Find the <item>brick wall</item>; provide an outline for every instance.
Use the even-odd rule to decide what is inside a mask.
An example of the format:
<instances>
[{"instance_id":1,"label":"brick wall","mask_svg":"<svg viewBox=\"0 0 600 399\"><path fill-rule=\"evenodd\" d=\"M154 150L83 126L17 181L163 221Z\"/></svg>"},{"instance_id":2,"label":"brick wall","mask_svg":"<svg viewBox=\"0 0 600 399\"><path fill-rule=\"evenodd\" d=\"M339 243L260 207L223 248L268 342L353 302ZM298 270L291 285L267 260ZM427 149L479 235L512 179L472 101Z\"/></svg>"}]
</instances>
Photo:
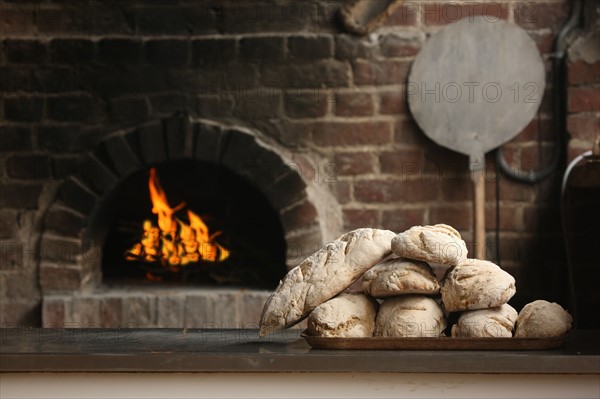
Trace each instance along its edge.
<instances>
[{"instance_id":1,"label":"brick wall","mask_svg":"<svg viewBox=\"0 0 600 399\"><path fill-rule=\"evenodd\" d=\"M255 129L264 140L303 157L305 164L317 166L303 176L334 197L341 217L339 231L369 226L401 231L415 224L450 223L471 241L471 191L466 158L434 144L418 129L407 108L404 89L411 62L430 34L461 17L484 14L521 25L536 42L548 65L547 91L539 114L504 150L510 164L524 170L546 164L553 137L552 93L550 53L555 35L568 15L568 2L556 0L518 1L407 1L372 35L359 37L343 33L336 12L341 1L188 1L72 2L0 0L0 114L1 216L0 323L40 323L39 253L43 220L60 184L72 176L83 154L115 132L187 110L191 115ZM518 283L517 306L534 298L560 299L564 291L562 238L560 233L558 191L561 171L538 185L521 184L496 175L494 158L488 155L486 174L486 211L490 260L496 258L494 244L496 181L499 177L501 265L515 275ZM590 80L578 81L583 74L572 72L570 95L570 128L588 134L588 126L597 127L598 108L591 85L597 83L597 67Z\"/></svg>"},{"instance_id":2,"label":"brick wall","mask_svg":"<svg viewBox=\"0 0 600 399\"><path fill-rule=\"evenodd\" d=\"M600 138L600 53L597 48L600 28L600 5L589 1L584 7L584 26L581 33L575 38L569 50L568 59L568 93L567 105L568 109L567 128L570 138L568 150L568 159L571 160L581 153L592 149L592 143Z\"/></svg>"}]
</instances>

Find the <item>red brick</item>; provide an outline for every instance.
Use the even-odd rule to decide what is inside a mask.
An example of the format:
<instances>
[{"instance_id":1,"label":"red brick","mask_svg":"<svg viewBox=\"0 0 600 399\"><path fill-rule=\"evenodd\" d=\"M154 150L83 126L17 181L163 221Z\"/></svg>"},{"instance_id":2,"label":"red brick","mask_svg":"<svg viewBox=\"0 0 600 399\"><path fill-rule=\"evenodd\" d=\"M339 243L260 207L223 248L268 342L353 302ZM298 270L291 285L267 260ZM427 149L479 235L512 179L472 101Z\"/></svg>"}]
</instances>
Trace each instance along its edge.
<instances>
[{"instance_id":1,"label":"red brick","mask_svg":"<svg viewBox=\"0 0 600 399\"><path fill-rule=\"evenodd\" d=\"M528 31L530 32L527 32L534 42L535 42L538 49L542 54L547 54L552 52L554 44L555 34L548 32L541 33Z\"/></svg>"},{"instance_id":2,"label":"red brick","mask_svg":"<svg viewBox=\"0 0 600 399\"><path fill-rule=\"evenodd\" d=\"M267 60L271 61L281 59L284 54L284 38L275 36L269 37L247 37L240 40L240 56L245 59L256 60Z\"/></svg>"},{"instance_id":3,"label":"red brick","mask_svg":"<svg viewBox=\"0 0 600 399\"><path fill-rule=\"evenodd\" d=\"M291 169L296 170L299 175L306 181L317 181L317 174L318 164L314 161L308 158L300 153L296 153L291 156L291 162L286 163Z\"/></svg>"},{"instance_id":4,"label":"red brick","mask_svg":"<svg viewBox=\"0 0 600 399\"><path fill-rule=\"evenodd\" d=\"M591 111L600 111L600 87L570 87L568 90L568 111L572 113Z\"/></svg>"},{"instance_id":5,"label":"red brick","mask_svg":"<svg viewBox=\"0 0 600 399\"><path fill-rule=\"evenodd\" d=\"M569 10L571 2L558 2L554 1L548 2L539 2L527 1L525 2L519 2L515 3L514 14L515 23L527 29L534 29L549 28L555 31L559 28L569 15Z\"/></svg>"},{"instance_id":6,"label":"red brick","mask_svg":"<svg viewBox=\"0 0 600 399\"><path fill-rule=\"evenodd\" d=\"M327 113L328 105L328 100L327 96L314 93L295 93L292 89L286 92L284 99L284 105L286 114L292 118L315 118L322 117Z\"/></svg>"},{"instance_id":7,"label":"red brick","mask_svg":"<svg viewBox=\"0 0 600 399\"><path fill-rule=\"evenodd\" d=\"M45 300L42 309L42 328L63 328L65 320L65 305L64 300L60 299L52 299L48 300Z\"/></svg>"},{"instance_id":8,"label":"red brick","mask_svg":"<svg viewBox=\"0 0 600 399\"><path fill-rule=\"evenodd\" d=\"M333 195L341 205L350 202L351 196L351 186L350 182L338 180L334 182L330 183L329 188Z\"/></svg>"},{"instance_id":9,"label":"red brick","mask_svg":"<svg viewBox=\"0 0 600 399\"><path fill-rule=\"evenodd\" d=\"M345 60L366 59L373 58L376 47L371 44L369 40L355 35L337 34L339 35L335 35L335 49L336 51L335 58Z\"/></svg>"},{"instance_id":10,"label":"red brick","mask_svg":"<svg viewBox=\"0 0 600 399\"><path fill-rule=\"evenodd\" d=\"M520 162L520 167L523 171L536 170L546 165L552 160L554 148L553 145L542 145L541 148L537 146L531 146L525 147L521 149Z\"/></svg>"},{"instance_id":11,"label":"red brick","mask_svg":"<svg viewBox=\"0 0 600 399\"><path fill-rule=\"evenodd\" d=\"M314 37L296 36L288 37L288 52L291 58L298 59L313 59L328 58L333 55L333 46L331 37L327 36Z\"/></svg>"},{"instance_id":12,"label":"red brick","mask_svg":"<svg viewBox=\"0 0 600 399\"><path fill-rule=\"evenodd\" d=\"M391 126L390 122L384 121L379 122L326 122L315 124L313 132L313 139L315 143L320 146L340 146L371 145L379 145L386 144L391 142Z\"/></svg>"},{"instance_id":13,"label":"red brick","mask_svg":"<svg viewBox=\"0 0 600 399\"><path fill-rule=\"evenodd\" d=\"M584 61L577 61L568 65L568 80L570 85L588 84L595 83L600 83L600 60L592 64L587 63Z\"/></svg>"},{"instance_id":14,"label":"red brick","mask_svg":"<svg viewBox=\"0 0 600 399\"><path fill-rule=\"evenodd\" d=\"M379 227L379 213L377 210L365 209L344 209L343 212L344 228L350 230L367 227Z\"/></svg>"},{"instance_id":15,"label":"red brick","mask_svg":"<svg viewBox=\"0 0 600 399\"><path fill-rule=\"evenodd\" d=\"M38 6L26 7L18 2L14 4L4 3L3 2L0 14L0 32L8 37L10 35L23 35L32 36L37 35L37 31L36 20L39 19L40 8Z\"/></svg>"},{"instance_id":16,"label":"red brick","mask_svg":"<svg viewBox=\"0 0 600 399\"><path fill-rule=\"evenodd\" d=\"M406 57L415 56L419 51L421 47L419 41L415 38L407 38L393 34L388 34L380 37L380 51L383 56L388 58L397 57Z\"/></svg>"},{"instance_id":17,"label":"red brick","mask_svg":"<svg viewBox=\"0 0 600 399\"><path fill-rule=\"evenodd\" d=\"M391 230L398 233L402 232L416 225L425 225L425 211L423 208L411 209L400 208L395 210L385 210L382 214L382 228Z\"/></svg>"},{"instance_id":18,"label":"red brick","mask_svg":"<svg viewBox=\"0 0 600 399\"><path fill-rule=\"evenodd\" d=\"M373 85L396 84L403 84L407 79L410 68L411 62L405 61L390 61L372 62L359 60L355 62L353 66L354 74L354 83L358 85Z\"/></svg>"},{"instance_id":19,"label":"red brick","mask_svg":"<svg viewBox=\"0 0 600 399\"><path fill-rule=\"evenodd\" d=\"M550 177L535 185L535 190L536 196L535 201L536 205L545 204L551 204L555 205L556 199L560 198L561 184L563 175L562 171L556 171Z\"/></svg>"},{"instance_id":20,"label":"red brick","mask_svg":"<svg viewBox=\"0 0 600 399\"><path fill-rule=\"evenodd\" d=\"M307 201L303 202L287 210L281 214L281 221L286 231L288 231L300 228L301 227L309 225L315 222L317 217L317 211L313 204Z\"/></svg>"},{"instance_id":21,"label":"red brick","mask_svg":"<svg viewBox=\"0 0 600 399\"><path fill-rule=\"evenodd\" d=\"M277 87L288 88L292 87L309 88L334 88L350 86L350 81L349 66L346 62L330 59L324 60L308 61L289 63L282 63L278 64L268 63L261 63L260 75L262 83L268 87Z\"/></svg>"},{"instance_id":22,"label":"red brick","mask_svg":"<svg viewBox=\"0 0 600 399\"><path fill-rule=\"evenodd\" d=\"M504 200L524 202L529 202L533 200L535 195L535 187L527 183L517 182L501 174L500 181L500 199ZM496 182L492 179L488 179L485 184L485 193L486 201L495 201L496 193L495 188Z\"/></svg>"},{"instance_id":23,"label":"red brick","mask_svg":"<svg viewBox=\"0 0 600 399\"><path fill-rule=\"evenodd\" d=\"M312 123L306 122L283 121L282 128L277 130L277 134L279 134L279 139L285 146L299 148L305 147L310 140L311 131L312 127Z\"/></svg>"},{"instance_id":24,"label":"red brick","mask_svg":"<svg viewBox=\"0 0 600 399\"><path fill-rule=\"evenodd\" d=\"M404 95L403 91L398 90L396 91L391 91L381 92L379 95L380 100L379 113L387 115L405 115L409 113L408 107L408 103Z\"/></svg>"},{"instance_id":25,"label":"red brick","mask_svg":"<svg viewBox=\"0 0 600 399\"><path fill-rule=\"evenodd\" d=\"M386 19L385 26L414 26L417 21L417 16L420 3L416 2L406 2L395 9L393 13Z\"/></svg>"},{"instance_id":26,"label":"red brick","mask_svg":"<svg viewBox=\"0 0 600 399\"><path fill-rule=\"evenodd\" d=\"M122 302L121 298L105 298L101 300L100 307L100 315L101 327L106 328L116 328L121 327L122 309Z\"/></svg>"},{"instance_id":27,"label":"red brick","mask_svg":"<svg viewBox=\"0 0 600 399\"><path fill-rule=\"evenodd\" d=\"M500 221L499 225L501 231L516 231L523 230L522 216L517 207L510 205L500 205ZM485 213L485 224L488 231L496 229L496 206L495 202L490 206L486 206Z\"/></svg>"},{"instance_id":28,"label":"red brick","mask_svg":"<svg viewBox=\"0 0 600 399\"><path fill-rule=\"evenodd\" d=\"M373 99L371 93L352 92L354 93L337 93L335 100L335 113L339 116L372 116L374 111Z\"/></svg>"},{"instance_id":29,"label":"red brick","mask_svg":"<svg viewBox=\"0 0 600 399\"><path fill-rule=\"evenodd\" d=\"M567 116L567 129L572 138L589 141L591 142L597 138L600 133L600 115L596 114L575 114Z\"/></svg>"},{"instance_id":30,"label":"red brick","mask_svg":"<svg viewBox=\"0 0 600 399\"><path fill-rule=\"evenodd\" d=\"M426 137L424 133L413 119L406 120L398 121L394 126L394 142L400 144L404 144L419 147L424 147L426 148L432 145L432 142Z\"/></svg>"},{"instance_id":31,"label":"red brick","mask_svg":"<svg viewBox=\"0 0 600 399\"><path fill-rule=\"evenodd\" d=\"M472 219L473 207L470 205L456 205L452 206L438 206L430 208L429 213L429 224L436 224L441 223L450 225L459 230L470 230L472 227Z\"/></svg>"},{"instance_id":32,"label":"red brick","mask_svg":"<svg viewBox=\"0 0 600 399\"><path fill-rule=\"evenodd\" d=\"M579 143L575 143L571 140L568 145L567 158L567 162L570 162L578 156L583 153L591 149L591 142L588 146Z\"/></svg>"},{"instance_id":33,"label":"red brick","mask_svg":"<svg viewBox=\"0 0 600 399\"><path fill-rule=\"evenodd\" d=\"M426 25L444 25L455 22L463 18L471 18L482 15L486 16L486 20L492 23L501 19L506 20L508 17L508 6L505 4L482 2L474 2L470 4L457 4L456 2L438 3L429 3L421 2L423 20Z\"/></svg>"},{"instance_id":34,"label":"red brick","mask_svg":"<svg viewBox=\"0 0 600 399\"><path fill-rule=\"evenodd\" d=\"M420 170L422 167L422 150L413 150L399 149L399 150L384 152L380 154L379 159L382 173L392 173L398 176L404 176L405 173L414 173L415 170Z\"/></svg>"},{"instance_id":35,"label":"red brick","mask_svg":"<svg viewBox=\"0 0 600 399\"><path fill-rule=\"evenodd\" d=\"M445 179L455 179L467 175L468 177L468 157L440 146L435 145L424 152L424 158L423 167L421 171L422 177L430 180L439 181Z\"/></svg>"},{"instance_id":36,"label":"red brick","mask_svg":"<svg viewBox=\"0 0 600 399\"><path fill-rule=\"evenodd\" d=\"M49 178L51 174L51 161L49 157L45 155L30 154L28 155L14 155L6 159L5 169L8 176L13 178L27 180L44 180Z\"/></svg>"},{"instance_id":37,"label":"red brick","mask_svg":"<svg viewBox=\"0 0 600 399\"><path fill-rule=\"evenodd\" d=\"M438 190L436 185L430 183L429 181L420 180L413 180L404 181L396 180L371 180L354 182L354 195L356 200L367 203L378 203L401 202L412 203L424 201L430 201L436 199Z\"/></svg>"},{"instance_id":38,"label":"red brick","mask_svg":"<svg viewBox=\"0 0 600 399\"><path fill-rule=\"evenodd\" d=\"M443 200L452 202L469 201L473 200L473 187L471 179L467 176L453 178L441 179L439 183L441 187L442 195Z\"/></svg>"},{"instance_id":39,"label":"red brick","mask_svg":"<svg viewBox=\"0 0 600 399\"><path fill-rule=\"evenodd\" d=\"M43 290L70 290L74 291L80 288L83 278L81 270L74 268L68 268L62 267L58 268L54 267L46 267L42 266L40 269L40 285Z\"/></svg>"},{"instance_id":40,"label":"red brick","mask_svg":"<svg viewBox=\"0 0 600 399\"><path fill-rule=\"evenodd\" d=\"M551 141L555 136L555 131L557 128L556 124L550 119L546 119L540 120L536 118L531 121L516 137L511 140L511 142L516 142L537 141L541 139L543 141Z\"/></svg>"},{"instance_id":41,"label":"red brick","mask_svg":"<svg viewBox=\"0 0 600 399\"><path fill-rule=\"evenodd\" d=\"M334 162L336 174L340 176L364 174L369 173L373 173L375 169L375 156L370 152L352 152L348 153L340 153L335 155Z\"/></svg>"},{"instance_id":42,"label":"red brick","mask_svg":"<svg viewBox=\"0 0 600 399\"><path fill-rule=\"evenodd\" d=\"M501 153L502 151L502 156L508 165L519 170L521 165L520 160L520 153L521 147L518 145L514 145L510 142L509 144L502 146Z\"/></svg>"}]
</instances>

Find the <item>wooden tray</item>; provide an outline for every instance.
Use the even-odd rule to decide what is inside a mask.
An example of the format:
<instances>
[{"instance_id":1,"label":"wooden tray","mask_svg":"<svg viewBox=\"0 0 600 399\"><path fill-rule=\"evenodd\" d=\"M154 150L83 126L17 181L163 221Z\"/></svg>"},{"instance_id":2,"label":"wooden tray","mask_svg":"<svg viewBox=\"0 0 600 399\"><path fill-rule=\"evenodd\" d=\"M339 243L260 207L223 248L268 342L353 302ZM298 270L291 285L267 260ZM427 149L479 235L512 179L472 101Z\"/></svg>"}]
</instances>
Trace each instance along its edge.
<instances>
[{"instance_id":1,"label":"wooden tray","mask_svg":"<svg viewBox=\"0 0 600 399\"><path fill-rule=\"evenodd\" d=\"M311 347L318 349L353 350L508 350L515 351L555 349L563 345L566 336L546 338L455 338L449 337L427 338L396 338L380 337L358 338L339 338L310 336L305 329L301 335Z\"/></svg>"}]
</instances>

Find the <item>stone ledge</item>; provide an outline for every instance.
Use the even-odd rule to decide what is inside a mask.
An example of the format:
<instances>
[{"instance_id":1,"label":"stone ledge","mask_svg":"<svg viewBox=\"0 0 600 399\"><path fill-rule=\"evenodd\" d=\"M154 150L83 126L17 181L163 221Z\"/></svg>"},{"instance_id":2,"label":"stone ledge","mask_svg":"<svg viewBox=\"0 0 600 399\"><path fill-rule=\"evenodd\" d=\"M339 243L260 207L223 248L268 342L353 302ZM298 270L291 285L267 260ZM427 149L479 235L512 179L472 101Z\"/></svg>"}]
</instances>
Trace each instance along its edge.
<instances>
[{"instance_id":1,"label":"stone ledge","mask_svg":"<svg viewBox=\"0 0 600 399\"><path fill-rule=\"evenodd\" d=\"M257 328L263 306L271 292L264 290L253 290L238 288L225 289L173 287L132 287L100 288L91 292L83 292L76 295L53 294L45 295L42 306L42 326L54 328Z\"/></svg>"}]
</instances>

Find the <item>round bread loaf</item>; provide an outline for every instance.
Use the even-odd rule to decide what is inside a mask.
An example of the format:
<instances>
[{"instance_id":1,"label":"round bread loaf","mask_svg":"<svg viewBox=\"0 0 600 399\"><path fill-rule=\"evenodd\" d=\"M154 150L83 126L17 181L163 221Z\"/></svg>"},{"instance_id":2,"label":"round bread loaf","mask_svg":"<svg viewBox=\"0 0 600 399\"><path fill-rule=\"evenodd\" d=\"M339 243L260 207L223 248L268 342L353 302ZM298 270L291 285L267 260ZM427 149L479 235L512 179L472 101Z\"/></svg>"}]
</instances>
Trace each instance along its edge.
<instances>
[{"instance_id":1,"label":"round bread loaf","mask_svg":"<svg viewBox=\"0 0 600 399\"><path fill-rule=\"evenodd\" d=\"M499 307L488 309L484 309L468 311L461 314L456 324L452 326L451 334L453 337L478 338L483 337L511 337L518 314L516 310L508 304L504 304Z\"/></svg>"},{"instance_id":2,"label":"round bread loaf","mask_svg":"<svg viewBox=\"0 0 600 399\"><path fill-rule=\"evenodd\" d=\"M363 276L362 281L362 288L365 293L377 298L386 298L392 296L407 294L418 294L431 295L439 293L440 286L431 268L427 263L400 258L394 258L385 260L367 271Z\"/></svg>"},{"instance_id":3,"label":"round bread loaf","mask_svg":"<svg viewBox=\"0 0 600 399\"><path fill-rule=\"evenodd\" d=\"M382 303L377 314L375 326L375 336L392 337L439 337L446 327L446 320L441 307L436 301L426 296L413 295L388 298Z\"/></svg>"},{"instance_id":4,"label":"round bread loaf","mask_svg":"<svg viewBox=\"0 0 600 399\"><path fill-rule=\"evenodd\" d=\"M519 314L516 322L515 337L524 338L560 337L571 329L572 319L571 315L557 303L553 303L543 300L536 300L524 306Z\"/></svg>"},{"instance_id":5,"label":"round bread loaf","mask_svg":"<svg viewBox=\"0 0 600 399\"><path fill-rule=\"evenodd\" d=\"M365 272L390 254L391 239L396 235L392 231L367 228L352 231L329 243L288 272L265 303L261 317L259 335L263 336L267 333L289 327L304 319L309 313L319 305L343 291Z\"/></svg>"},{"instance_id":6,"label":"round bread loaf","mask_svg":"<svg viewBox=\"0 0 600 399\"><path fill-rule=\"evenodd\" d=\"M444 308L450 312L498 307L508 302L516 292L515 279L508 273L495 264L489 261L473 259L469 259L448 270L442 282L441 292Z\"/></svg>"},{"instance_id":7,"label":"round bread loaf","mask_svg":"<svg viewBox=\"0 0 600 399\"><path fill-rule=\"evenodd\" d=\"M342 293L316 307L308 316L308 332L310 335L327 337L345 337L350 338L369 337L373 336L377 311L379 305L376 300L360 292L352 293Z\"/></svg>"},{"instance_id":8,"label":"round bread loaf","mask_svg":"<svg viewBox=\"0 0 600 399\"><path fill-rule=\"evenodd\" d=\"M414 226L407 230L395 236L392 241L391 247L393 252L398 256L430 263L436 263L453 266L467 259L467 248L459 233L453 227L443 224L438 224L431 226Z\"/></svg>"}]
</instances>

